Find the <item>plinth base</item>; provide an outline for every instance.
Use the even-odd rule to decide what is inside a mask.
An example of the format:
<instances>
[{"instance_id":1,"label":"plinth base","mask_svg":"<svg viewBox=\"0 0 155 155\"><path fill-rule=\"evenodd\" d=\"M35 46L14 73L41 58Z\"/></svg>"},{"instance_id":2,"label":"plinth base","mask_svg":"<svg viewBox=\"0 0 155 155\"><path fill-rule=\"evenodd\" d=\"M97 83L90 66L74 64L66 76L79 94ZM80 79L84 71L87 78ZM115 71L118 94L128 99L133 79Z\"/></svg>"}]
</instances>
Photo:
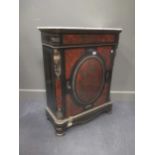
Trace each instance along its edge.
<instances>
[{"instance_id":1,"label":"plinth base","mask_svg":"<svg viewBox=\"0 0 155 155\"><path fill-rule=\"evenodd\" d=\"M104 103L104 104L90 109L76 115L68 117L69 118L59 119L57 118L50 109L48 106L46 109L46 115L48 120L53 123L56 131L56 133L59 137L60 136L64 135L64 134L66 130L67 129L75 125L85 123L95 118L102 113L106 113L111 111L112 109L112 104L111 102L108 102Z\"/></svg>"}]
</instances>

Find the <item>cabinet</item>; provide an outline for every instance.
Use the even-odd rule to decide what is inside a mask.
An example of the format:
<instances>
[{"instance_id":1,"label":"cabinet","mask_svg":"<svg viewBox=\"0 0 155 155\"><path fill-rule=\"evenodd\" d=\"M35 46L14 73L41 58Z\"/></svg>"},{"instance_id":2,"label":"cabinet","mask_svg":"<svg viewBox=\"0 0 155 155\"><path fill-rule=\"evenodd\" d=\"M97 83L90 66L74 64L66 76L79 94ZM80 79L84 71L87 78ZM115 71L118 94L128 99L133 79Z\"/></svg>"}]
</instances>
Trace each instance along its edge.
<instances>
[{"instance_id":1,"label":"cabinet","mask_svg":"<svg viewBox=\"0 0 155 155\"><path fill-rule=\"evenodd\" d=\"M119 36L121 29L88 28L84 28L48 27L40 27L38 28L41 32L44 62L45 77L47 100L47 105L46 110L47 118L53 123L56 130L57 135L62 135L66 129L74 125L79 124L92 119L104 112L111 111L112 105L110 98L110 86L111 82L113 65L117 47L118 46Z\"/></svg>"}]
</instances>

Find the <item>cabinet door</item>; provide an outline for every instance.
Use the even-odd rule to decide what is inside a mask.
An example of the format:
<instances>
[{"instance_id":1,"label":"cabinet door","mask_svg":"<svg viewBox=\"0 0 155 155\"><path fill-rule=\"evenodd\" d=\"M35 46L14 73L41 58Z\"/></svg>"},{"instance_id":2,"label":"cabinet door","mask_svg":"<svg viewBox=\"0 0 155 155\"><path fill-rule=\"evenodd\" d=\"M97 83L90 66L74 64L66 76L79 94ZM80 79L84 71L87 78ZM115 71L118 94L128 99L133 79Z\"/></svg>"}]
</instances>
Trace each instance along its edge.
<instances>
[{"instance_id":1,"label":"cabinet door","mask_svg":"<svg viewBox=\"0 0 155 155\"><path fill-rule=\"evenodd\" d=\"M65 54L66 82L66 112L67 116L74 115L88 109L98 105L104 104L108 99L108 92L110 84L109 81L111 66L112 65L111 58L111 47L102 47L98 48L81 48L71 49L65 50Z\"/></svg>"}]
</instances>

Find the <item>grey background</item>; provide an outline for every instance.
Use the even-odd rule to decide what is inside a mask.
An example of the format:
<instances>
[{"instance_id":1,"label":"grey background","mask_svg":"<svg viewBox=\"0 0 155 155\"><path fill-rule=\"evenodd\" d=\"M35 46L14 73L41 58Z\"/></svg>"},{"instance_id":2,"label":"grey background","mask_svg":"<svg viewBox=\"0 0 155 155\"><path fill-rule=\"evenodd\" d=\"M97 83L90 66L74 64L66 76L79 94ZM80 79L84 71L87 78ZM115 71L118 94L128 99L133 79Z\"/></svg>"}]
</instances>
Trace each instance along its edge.
<instances>
[{"instance_id":1,"label":"grey background","mask_svg":"<svg viewBox=\"0 0 155 155\"><path fill-rule=\"evenodd\" d=\"M120 36L120 40L115 61L114 71L113 75L112 84L112 90L123 91L134 91L134 0L45 0L20 0L20 57L19 61L20 79L19 83L20 85L20 89L45 89L43 69L43 63L41 42L41 38L40 33L37 29L37 26L77 26L102 27L112 27L123 28L123 31Z\"/></svg>"}]
</instances>

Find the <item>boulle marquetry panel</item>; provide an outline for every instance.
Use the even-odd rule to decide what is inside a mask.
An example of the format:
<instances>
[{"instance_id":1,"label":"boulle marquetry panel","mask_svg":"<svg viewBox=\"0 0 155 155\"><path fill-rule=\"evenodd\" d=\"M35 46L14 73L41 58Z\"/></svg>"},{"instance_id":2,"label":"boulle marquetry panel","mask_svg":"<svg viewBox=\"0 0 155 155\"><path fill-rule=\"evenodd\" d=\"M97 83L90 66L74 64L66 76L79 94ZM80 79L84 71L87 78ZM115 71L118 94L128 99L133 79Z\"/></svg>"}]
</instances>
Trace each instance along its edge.
<instances>
[{"instance_id":1,"label":"boulle marquetry panel","mask_svg":"<svg viewBox=\"0 0 155 155\"><path fill-rule=\"evenodd\" d=\"M107 112L111 110L112 106L110 98L110 89L114 59L116 53L116 49L118 45L119 35L122 29L110 29L78 28L58 28L40 27L42 39L44 62L45 78L46 84L47 104L46 113L49 120L54 123L55 128L58 135L62 135L66 129L74 125L82 123L90 120L103 112Z\"/></svg>"}]
</instances>

